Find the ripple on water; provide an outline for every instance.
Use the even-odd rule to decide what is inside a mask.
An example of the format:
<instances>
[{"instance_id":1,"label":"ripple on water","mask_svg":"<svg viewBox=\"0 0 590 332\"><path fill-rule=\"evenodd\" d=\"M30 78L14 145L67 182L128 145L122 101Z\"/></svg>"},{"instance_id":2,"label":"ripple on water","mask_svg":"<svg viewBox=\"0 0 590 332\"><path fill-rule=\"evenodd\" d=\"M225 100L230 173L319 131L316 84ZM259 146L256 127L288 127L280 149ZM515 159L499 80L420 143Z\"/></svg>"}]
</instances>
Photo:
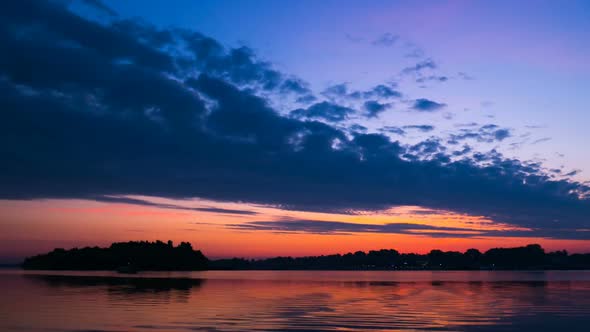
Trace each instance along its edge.
<instances>
[{"instance_id":1,"label":"ripple on water","mask_svg":"<svg viewBox=\"0 0 590 332\"><path fill-rule=\"evenodd\" d=\"M107 272L71 275L6 273L0 274L0 331L7 331L291 331L467 331L512 330L548 331L565 328L569 331L586 331L590 323L590 278L565 272L509 274L503 273L456 272L452 273L413 272L408 274L401 272L359 272L355 281L355 272L254 272L183 273L180 277L150 273L132 277L121 277Z\"/></svg>"}]
</instances>

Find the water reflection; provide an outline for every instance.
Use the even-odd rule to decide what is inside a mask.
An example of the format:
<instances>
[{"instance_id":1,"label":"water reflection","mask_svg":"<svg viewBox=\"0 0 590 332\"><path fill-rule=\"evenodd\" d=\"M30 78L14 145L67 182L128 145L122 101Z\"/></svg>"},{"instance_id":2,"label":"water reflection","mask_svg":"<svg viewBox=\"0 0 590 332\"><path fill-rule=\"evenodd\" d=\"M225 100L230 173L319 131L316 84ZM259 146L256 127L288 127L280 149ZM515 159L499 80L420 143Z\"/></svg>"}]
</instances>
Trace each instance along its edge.
<instances>
[{"instance_id":1,"label":"water reflection","mask_svg":"<svg viewBox=\"0 0 590 332\"><path fill-rule=\"evenodd\" d=\"M81 276L0 274L2 297L0 301L0 330L51 331L76 331L87 330L110 331L336 331L408 331L412 330L467 331L512 330L551 331L559 328L571 331L587 331L590 323L590 281L555 278L525 281L520 277L515 277L518 281L503 281L475 280L474 275L464 275L459 278L438 278L426 281L424 276L416 277L417 281L379 281L365 275L354 281L349 278L289 278L279 272L276 278L254 278L246 272L227 272L215 278L185 278L93 276Z\"/></svg>"},{"instance_id":2,"label":"water reflection","mask_svg":"<svg viewBox=\"0 0 590 332\"><path fill-rule=\"evenodd\" d=\"M192 289L201 287L204 279L176 278L140 278L108 276L75 276L53 275L24 275L24 277L35 282L41 282L43 286L55 288L57 293L65 291L79 290L80 292L91 291L105 291L110 301L129 301L129 299L138 302L149 300L151 303L188 302Z\"/></svg>"}]
</instances>

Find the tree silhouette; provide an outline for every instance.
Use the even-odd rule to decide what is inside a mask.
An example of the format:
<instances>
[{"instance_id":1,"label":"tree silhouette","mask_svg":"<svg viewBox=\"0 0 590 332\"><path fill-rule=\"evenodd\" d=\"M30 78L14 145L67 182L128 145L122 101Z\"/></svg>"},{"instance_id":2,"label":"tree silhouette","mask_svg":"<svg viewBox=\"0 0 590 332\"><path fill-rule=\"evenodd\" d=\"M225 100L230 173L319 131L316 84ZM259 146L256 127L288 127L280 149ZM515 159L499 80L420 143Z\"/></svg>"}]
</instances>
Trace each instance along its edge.
<instances>
[{"instance_id":1,"label":"tree silhouette","mask_svg":"<svg viewBox=\"0 0 590 332\"><path fill-rule=\"evenodd\" d=\"M160 241L153 242L142 241L115 243L108 248L90 247L67 250L58 248L47 254L27 258L21 266L26 269L67 270L116 270L122 267L130 267L137 270L203 270L207 269L222 270L476 270L485 269L496 270L567 269L590 269L590 254L576 254L570 255L565 251L546 253L539 244L531 244L523 247L507 248L494 248L482 253L476 249L469 249L463 253L455 251L443 251L435 249L424 255L412 253L400 253L393 249L372 250L367 253L359 251L353 253L302 257L278 257L255 260L241 258L223 259L210 261L198 250L194 250L190 242L181 242L176 248L171 241L164 242Z\"/></svg>"}]
</instances>

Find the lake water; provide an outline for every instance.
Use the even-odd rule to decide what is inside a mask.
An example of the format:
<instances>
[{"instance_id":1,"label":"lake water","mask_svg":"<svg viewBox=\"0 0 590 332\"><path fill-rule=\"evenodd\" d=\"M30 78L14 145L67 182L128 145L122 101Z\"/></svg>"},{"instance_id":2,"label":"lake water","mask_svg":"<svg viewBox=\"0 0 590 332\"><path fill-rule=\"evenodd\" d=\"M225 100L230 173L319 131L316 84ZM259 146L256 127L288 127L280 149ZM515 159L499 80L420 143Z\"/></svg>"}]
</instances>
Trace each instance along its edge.
<instances>
[{"instance_id":1,"label":"lake water","mask_svg":"<svg viewBox=\"0 0 590 332\"><path fill-rule=\"evenodd\" d=\"M56 272L0 270L0 331L284 331L575 331L590 331L590 272L581 271L515 272L453 272L407 271L385 272L281 271L219 271L176 273L143 273L127 276L109 272Z\"/></svg>"}]
</instances>

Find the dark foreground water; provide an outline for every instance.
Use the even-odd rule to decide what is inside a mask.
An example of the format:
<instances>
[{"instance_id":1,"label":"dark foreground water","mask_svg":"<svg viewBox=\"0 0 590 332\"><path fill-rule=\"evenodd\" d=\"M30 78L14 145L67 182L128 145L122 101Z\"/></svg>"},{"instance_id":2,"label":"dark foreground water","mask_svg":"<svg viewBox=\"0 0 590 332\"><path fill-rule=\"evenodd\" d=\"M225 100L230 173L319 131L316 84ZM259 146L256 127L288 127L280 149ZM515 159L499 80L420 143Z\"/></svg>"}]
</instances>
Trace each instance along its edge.
<instances>
[{"instance_id":1,"label":"dark foreground water","mask_svg":"<svg viewBox=\"0 0 590 332\"><path fill-rule=\"evenodd\" d=\"M326 272L253 271L170 273L141 273L132 277L106 272L76 273L25 272L9 270L0 272L0 331L422 331L590 331L590 272L409 272Z\"/></svg>"}]
</instances>

